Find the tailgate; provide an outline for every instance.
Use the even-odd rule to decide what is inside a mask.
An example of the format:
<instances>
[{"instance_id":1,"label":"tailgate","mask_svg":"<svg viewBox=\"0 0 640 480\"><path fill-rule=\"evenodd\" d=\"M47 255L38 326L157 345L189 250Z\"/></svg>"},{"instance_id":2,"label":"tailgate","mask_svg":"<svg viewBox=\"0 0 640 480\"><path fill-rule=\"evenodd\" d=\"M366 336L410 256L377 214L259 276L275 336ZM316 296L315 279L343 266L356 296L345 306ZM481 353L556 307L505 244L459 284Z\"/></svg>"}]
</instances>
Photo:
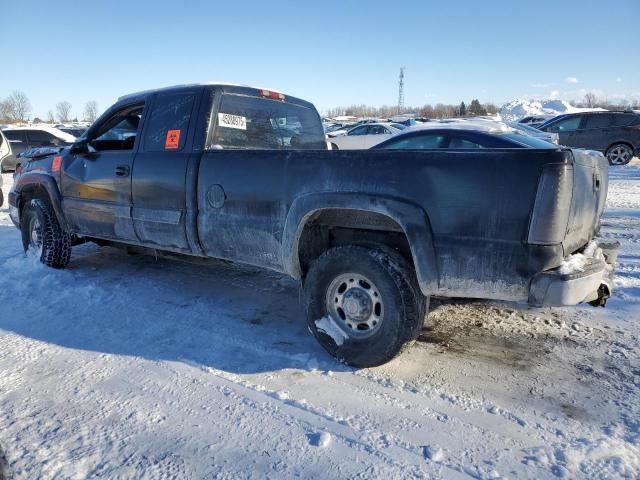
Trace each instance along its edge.
<instances>
[{"instance_id":1,"label":"tailgate","mask_svg":"<svg viewBox=\"0 0 640 480\"><path fill-rule=\"evenodd\" d=\"M601 153L588 150L573 149L572 152L574 160L573 169L573 184L571 206L567 231L563 243L565 256L571 254L582 248L595 236L599 229L600 218L604 210L608 185L608 163L606 159Z\"/></svg>"}]
</instances>

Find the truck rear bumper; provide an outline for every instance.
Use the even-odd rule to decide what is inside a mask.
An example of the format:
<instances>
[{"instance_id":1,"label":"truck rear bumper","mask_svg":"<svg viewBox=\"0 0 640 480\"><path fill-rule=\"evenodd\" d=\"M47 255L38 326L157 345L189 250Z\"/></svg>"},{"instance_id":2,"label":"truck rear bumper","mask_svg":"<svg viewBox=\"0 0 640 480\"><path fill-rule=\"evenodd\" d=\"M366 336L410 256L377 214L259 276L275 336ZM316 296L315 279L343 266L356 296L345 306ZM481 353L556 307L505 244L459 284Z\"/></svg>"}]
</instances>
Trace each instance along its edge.
<instances>
[{"instance_id":1,"label":"truck rear bumper","mask_svg":"<svg viewBox=\"0 0 640 480\"><path fill-rule=\"evenodd\" d=\"M536 306L545 307L574 305L585 302L604 306L613 289L613 277L617 253L620 246L619 242L608 242L598 241L595 248L587 248L580 258L574 260L574 266L570 265L539 273L531 281L528 303Z\"/></svg>"}]
</instances>

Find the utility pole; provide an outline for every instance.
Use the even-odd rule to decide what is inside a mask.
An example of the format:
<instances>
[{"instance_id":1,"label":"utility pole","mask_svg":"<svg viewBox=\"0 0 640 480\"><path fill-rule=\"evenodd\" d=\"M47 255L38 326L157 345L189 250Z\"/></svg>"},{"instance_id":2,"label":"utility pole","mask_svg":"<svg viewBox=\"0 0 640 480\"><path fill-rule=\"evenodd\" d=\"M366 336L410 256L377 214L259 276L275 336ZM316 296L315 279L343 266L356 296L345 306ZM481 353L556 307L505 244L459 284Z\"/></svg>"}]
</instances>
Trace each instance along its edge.
<instances>
[{"instance_id":1,"label":"utility pole","mask_svg":"<svg viewBox=\"0 0 640 480\"><path fill-rule=\"evenodd\" d=\"M405 67L401 67L400 70L399 78L398 101L398 112L399 114L403 112L404 108L404 73Z\"/></svg>"}]
</instances>

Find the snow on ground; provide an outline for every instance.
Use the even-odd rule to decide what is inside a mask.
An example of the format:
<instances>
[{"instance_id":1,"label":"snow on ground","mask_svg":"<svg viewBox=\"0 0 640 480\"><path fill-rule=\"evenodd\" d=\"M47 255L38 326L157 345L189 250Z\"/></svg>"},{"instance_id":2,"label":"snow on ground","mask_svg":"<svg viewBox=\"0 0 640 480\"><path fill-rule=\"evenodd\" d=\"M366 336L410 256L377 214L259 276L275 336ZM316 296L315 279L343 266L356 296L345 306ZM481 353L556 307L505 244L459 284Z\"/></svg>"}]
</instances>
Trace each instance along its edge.
<instances>
[{"instance_id":1,"label":"snow on ground","mask_svg":"<svg viewBox=\"0 0 640 480\"><path fill-rule=\"evenodd\" d=\"M400 478L636 478L640 469L640 364L638 360L640 308L640 163L611 169L610 197L602 234L622 242L614 297L606 310L589 307L540 309L500 302L436 301L418 342L394 361L376 369L354 370L332 359L316 344L305 326L297 284L284 276L223 263L209 267L127 254L118 250L90 245L74 248L72 263L66 271L53 271L22 255L18 231L10 225L6 207L0 210L0 445L15 478ZM12 178L5 174L5 191Z\"/></svg>"},{"instance_id":2,"label":"snow on ground","mask_svg":"<svg viewBox=\"0 0 640 480\"><path fill-rule=\"evenodd\" d=\"M517 121L526 116L537 115L558 115L566 113L573 113L585 111L604 110L600 108L582 108L574 107L566 101L556 99L534 100L518 99L507 103L501 107L500 114L501 118L505 121Z\"/></svg>"}]
</instances>

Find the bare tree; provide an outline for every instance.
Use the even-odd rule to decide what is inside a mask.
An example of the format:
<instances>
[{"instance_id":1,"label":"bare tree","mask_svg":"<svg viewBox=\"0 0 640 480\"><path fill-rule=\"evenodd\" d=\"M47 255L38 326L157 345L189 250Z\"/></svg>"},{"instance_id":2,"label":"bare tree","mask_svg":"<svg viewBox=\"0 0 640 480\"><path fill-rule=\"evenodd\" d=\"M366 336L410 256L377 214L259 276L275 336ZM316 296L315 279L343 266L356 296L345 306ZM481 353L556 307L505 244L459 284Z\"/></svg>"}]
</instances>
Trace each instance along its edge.
<instances>
[{"instance_id":1,"label":"bare tree","mask_svg":"<svg viewBox=\"0 0 640 480\"><path fill-rule=\"evenodd\" d=\"M584 95L584 103L585 107L590 108L592 108L596 106L597 100L596 96L593 92L589 92Z\"/></svg>"},{"instance_id":2,"label":"bare tree","mask_svg":"<svg viewBox=\"0 0 640 480\"><path fill-rule=\"evenodd\" d=\"M56 111L58 118L60 122L65 122L69 121L72 107L70 103L66 101L61 101L56 106Z\"/></svg>"},{"instance_id":3,"label":"bare tree","mask_svg":"<svg viewBox=\"0 0 640 480\"><path fill-rule=\"evenodd\" d=\"M31 111L31 105L29 100L25 93L16 89L7 99L6 102L8 102L12 120L20 122L28 120L29 115Z\"/></svg>"},{"instance_id":4,"label":"bare tree","mask_svg":"<svg viewBox=\"0 0 640 480\"><path fill-rule=\"evenodd\" d=\"M97 111L98 109L97 102L93 100L89 101L85 104L84 119L85 120L90 122L94 122L97 117Z\"/></svg>"},{"instance_id":5,"label":"bare tree","mask_svg":"<svg viewBox=\"0 0 640 480\"><path fill-rule=\"evenodd\" d=\"M55 123L55 117L53 112L50 108L50 110L48 110L47 118L47 122L52 124Z\"/></svg>"},{"instance_id":6,"label":"bare tree","mask_svg":"<svg viewBox=\"0 0 640 480\"><path fill-rule=\"evenodd\" d=\"M0 100L0 121L7 122L13 121L14 115L13 107L11 103L10 103L8 99L3 99L5 100Z\"/></svg>"}]
</instances>

